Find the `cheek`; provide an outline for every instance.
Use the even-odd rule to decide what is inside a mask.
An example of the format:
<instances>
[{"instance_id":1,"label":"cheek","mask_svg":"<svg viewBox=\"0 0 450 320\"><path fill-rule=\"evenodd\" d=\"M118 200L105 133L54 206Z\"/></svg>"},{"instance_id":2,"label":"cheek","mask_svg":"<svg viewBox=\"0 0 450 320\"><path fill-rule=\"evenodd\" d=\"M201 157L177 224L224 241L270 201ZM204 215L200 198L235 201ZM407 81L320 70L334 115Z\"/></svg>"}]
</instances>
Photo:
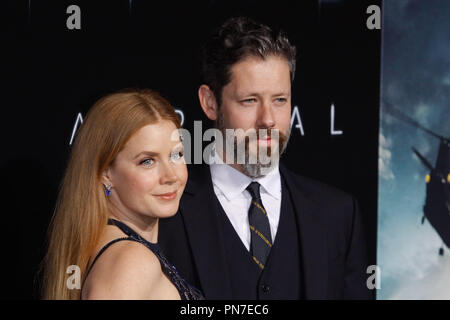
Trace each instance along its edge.
<instances>
[{"instance_id":1,"label":"cheek","mask_svg":"<svg viewBox=\"0 0 450 320\"><path fill-rule=\"evenodd\" d=\"M250 128L254 128L255 126L257 116L255 112L256 108L249 108L246 110L242 110L242 108L235 108L229 111L227 115L229 116L225 117L227 127L236 129L239 128L246 130Z\"/></svg>"},{"instance_id":2,"label":"cheek","mask_svg":"<svg viewBox=\"0 0 450 320\"><path fill-rule=\"evenodd\" d=\"M291 108L285 108L284 110L275 113L277 117L276 123L278 124L279 129L283 131L285 133L287 132L290 126L291 118Z\"/></svg>"},{"instance_id":3,"label":"cheek","mask_svg":"<svg viewBox=\"0 0 450 320\"><path fill-rule=\"evenodd\" d=\"M158 178L155 174L149 173L145 174L140 174L135 176L132 183L135 189L141 192L148 192L153 190L158 183Z\"/></svg>"},{"instance_id":4,"label":"cheek","mask_svg":"<svg viewBox=\"0 0 450 320\"><path fill-rule=\"evenodd\" d=\"M125 172L119 177L120 190L124 193L131 195L136 195L147 192L153 189L157 183L157 179L152 173L148 172L142 172L142 170L133 171Z\"/></svg>"},{"instance_id":5,"label":"cheek","mask_svg":"<svg viewBox=\"0 0 450 320\"><path fill-rule=\"evenodd\" d=\"M177 165L176 169L176 173L180 181L180 184L184 186L186 183L188 178L188 174L186 165L181 163Z\"/></svg>"}]
</instances>

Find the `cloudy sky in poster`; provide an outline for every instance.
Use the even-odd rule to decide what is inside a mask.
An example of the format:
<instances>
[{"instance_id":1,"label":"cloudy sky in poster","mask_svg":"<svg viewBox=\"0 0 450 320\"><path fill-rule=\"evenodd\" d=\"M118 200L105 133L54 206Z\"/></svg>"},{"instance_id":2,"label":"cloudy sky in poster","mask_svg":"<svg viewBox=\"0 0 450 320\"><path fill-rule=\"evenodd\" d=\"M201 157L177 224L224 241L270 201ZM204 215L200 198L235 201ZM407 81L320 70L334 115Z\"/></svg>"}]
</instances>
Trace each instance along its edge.
<instances>
[{"instance_id":1,"label":"cloudy sky in poster","mask_svg":"<svg viewBox=\"0 0 450 320\"><path fill-rule=\"evenodd\" d=\"M400 121L388 114L388 103L433 131L446 137L450 137L450 0L388 0L383 2L382 49L381 118L379 168L379 209L377 261L381 269L381 288L377 293L377 299L403 299L450 298L450 250L446 249L444 256L439 256L438 251L442 244L440 238L428 222L421 226L425 196L425 176L428 172L411 150L413 146L433 164L435 163L439 144L439 140L410 125Z\"/></svg>"}]
</instances>

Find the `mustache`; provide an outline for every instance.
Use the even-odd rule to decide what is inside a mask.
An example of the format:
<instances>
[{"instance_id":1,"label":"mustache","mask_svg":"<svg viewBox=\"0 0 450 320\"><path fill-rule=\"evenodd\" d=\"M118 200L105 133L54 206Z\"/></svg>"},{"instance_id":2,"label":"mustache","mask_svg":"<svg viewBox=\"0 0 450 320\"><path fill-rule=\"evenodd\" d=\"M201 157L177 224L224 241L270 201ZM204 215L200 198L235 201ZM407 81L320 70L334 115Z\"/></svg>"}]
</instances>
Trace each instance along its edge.
<instances>
[{"instance_id":1,"label":"mustache","mask_svg":"<svg viewBox=\"0 0 450 320\"><path fill-rule=\"evenodd\" d=\"M261 139L259 138L265 139L269 138L273 136L276 136L278 131L278 134L281 134L281 131L270 128L258 128L260 129L256 129L256 133L257 139Z\"/></svg>"},{"instance_id":2,"label":"mustache","mask_svg":"<svg viewBox=\"0 0 450 320\"><path fill-rule=\"evenodd\" d=\"M267 127L260 127L258 128L252 128L249 130L254 130L257 139L266 139L273 136L278 138L278 149L279 155L283 154L287 147L288 142L290 137L291 129L289 126L285 132L281 131L283 130ZM234 129L232 128L227 128L224 115L220 111L218 117L215 121L215 128L221 131L223 134L224 140L225 138L227 129ZM234 137L233 142L234 148L236 148L238 143L244 143L246 152L248 152L250 139L249 136L246 135L243 140L244 141L239 142L237 136ZM267 146L268 153L271 153L272 146ZM256 147L259 149L259 146Z\"/></svg>"},{"instance_id":3,"label":"mustache","mask_svg":"<svg viewBox=\"0 0 450 320\"><path fill-rule=\"evenodd\" d=\"M282 131L278 129L268 128L258 128L260 129L255 129L256 133L256 138L259 139L278 138L278 141L280 146L284 146L286 143L289 137L289 132L285 133ZM246 136L245 138L245 142L248 143L250 139L250 137Z\"/></svg>"}]
</instances>

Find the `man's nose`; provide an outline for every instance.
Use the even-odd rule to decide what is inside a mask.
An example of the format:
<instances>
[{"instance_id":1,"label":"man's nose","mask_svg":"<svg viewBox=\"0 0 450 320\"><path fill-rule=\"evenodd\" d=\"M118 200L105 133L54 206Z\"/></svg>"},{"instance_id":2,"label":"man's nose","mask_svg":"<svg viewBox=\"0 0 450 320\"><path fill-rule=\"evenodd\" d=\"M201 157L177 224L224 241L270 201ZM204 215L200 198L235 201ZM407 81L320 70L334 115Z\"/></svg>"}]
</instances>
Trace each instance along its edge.
<instances>
[{"instance_id":1,"label":"man's nose","mask_svg":"<svg viewBox=\"0 0 450 320\"><path fill-rule=\"evenodd\" d=\"M267 102L263 102L260 107L261 107L259 114L258 121L258 127L269 128L273 127L275 126L275 122L274 111L271 105Z\"/></svg>"}]
</instances>

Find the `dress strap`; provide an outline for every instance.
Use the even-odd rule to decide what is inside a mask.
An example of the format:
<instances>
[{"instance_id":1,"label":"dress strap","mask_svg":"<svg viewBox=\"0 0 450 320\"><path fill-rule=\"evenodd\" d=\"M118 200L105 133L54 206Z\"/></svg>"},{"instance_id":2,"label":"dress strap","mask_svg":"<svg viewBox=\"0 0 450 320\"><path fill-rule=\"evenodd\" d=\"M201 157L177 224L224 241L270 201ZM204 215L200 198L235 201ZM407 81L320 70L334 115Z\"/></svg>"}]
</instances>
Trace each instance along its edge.
<instances>
[{"instance_id":1,"label":"dress strap","mask_svg":"<svg viewBox=\"0 0 450 320\"><path fill-rule=\"evenodd\" d=\"M122 222L111 218L108 219L108 224L110 225L114 225L116 226L130 238L132 238L148 247L148 248L154 252L159 252L160 250L159 246L155 243L150 242L141 236L128 226Z\"/></svg>"},{"instance_id":2,"label":"dress strap","mask_svg":"<svg viewBox=\"0 0 450 320\"><path fill-rule=\"evenodd\" d=\"M128 236L126 237L118 238L111 241L104 246L99 252L96 256L89 268L88 272L86 275L86 277L92 268L94 264L101 255L107 249L112 245L117 242L126 240L139 242L144 244L148 244L152 245L153 244L149 242L144 239L140 236L136 232L120 221L113 219L109 218L107 224L110 225L114 225L116 226L123 232Z\"/></svg>"},{"instance_id":3,"label":"dress strap","mask_svg":"<svg viewBox=\"0 0 450 320\"><path fill-rule=\"evenodd\" d=\"M107 249L112 245L117 242L126 240L131 241L137 241L137 240L130 237L124 237L122 238L118 238L111 241L104 246L98 253L87 271L85 279L86 279L93 266L97 260L104 252Z\"/></svg>"},{"instance_id":4,"label":"dress strap","mask_svg":"<svg viewBox=\"0 0 450 320\"><path fill-rule=\"evenodd\" d=\"M137 234L131 229L127 226L121 222L117 220L109 218L107 224L110 225L114 225L118 227L128 236L126 237L118 238L111 241L104 246L97 254L89 268L89 270L86 276L87 278L87 275L90 271L97 260L104 252L107 249L112 245L117 242L126 240L139 242L137 238L139 235Z\"/></svg>"},{"instance_id":5,"label":"dress strap","mask_svg":"<svg viewBox=\"0 0 450 320\"><path fill-rule=\"evenodd\" d=\"M112 225L116 226L123 232L128 236L131 237L136 238L140 238L140 236L133 230L125 224L123 222L110 218L108 220L108 225Z\"/></svg>"},{"instance_id":6,"label":"dress strap","mask_svg":"<svg viewBox=\"0 0 450 320\"><path fill-rule=\"evenodd\" d=\"M118 238L111 241L104 246L99 252L94 259L92 263L89 267L88 271L87 271L83 280L83 284L81 290L82 290L84 286L84 282L85 282L87 278L95 263L98 259L104 252L105 250L115 243L122 241L135 241L139 242L137 240L131 237L121 237L123 238Z\"/></svg>"}]
</instances>

